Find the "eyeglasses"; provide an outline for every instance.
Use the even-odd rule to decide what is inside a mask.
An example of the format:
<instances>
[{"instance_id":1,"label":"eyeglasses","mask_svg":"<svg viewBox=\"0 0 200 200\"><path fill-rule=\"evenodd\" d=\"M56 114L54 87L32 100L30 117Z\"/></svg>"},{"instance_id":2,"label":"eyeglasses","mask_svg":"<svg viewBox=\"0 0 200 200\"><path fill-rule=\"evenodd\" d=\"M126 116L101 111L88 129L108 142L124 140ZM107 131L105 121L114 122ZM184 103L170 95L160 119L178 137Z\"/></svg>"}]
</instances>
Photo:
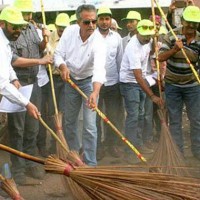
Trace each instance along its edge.
<instances>
[{"instance_id":1,"label":"eyeglasses","mask_svg":"<svg viewBox=\"0 0 200 200\"><path fill-rule=\"evenodd\" d=\"M142 28L144 30L149 30L147 29L152 30L154 29L154 26L141 26L137 28Z\"/></svg>"},{"instance_id":2,"label":"eyeglasses","mask_svg":"<svg viewBox=\"0 0 200 200\"><path fill-rule=\"evenodd\" d=\"M81 22L85 25L89 25L91 22L94 26L97 22L97 20L84 20Z\"/></svg>"}]
</instances>

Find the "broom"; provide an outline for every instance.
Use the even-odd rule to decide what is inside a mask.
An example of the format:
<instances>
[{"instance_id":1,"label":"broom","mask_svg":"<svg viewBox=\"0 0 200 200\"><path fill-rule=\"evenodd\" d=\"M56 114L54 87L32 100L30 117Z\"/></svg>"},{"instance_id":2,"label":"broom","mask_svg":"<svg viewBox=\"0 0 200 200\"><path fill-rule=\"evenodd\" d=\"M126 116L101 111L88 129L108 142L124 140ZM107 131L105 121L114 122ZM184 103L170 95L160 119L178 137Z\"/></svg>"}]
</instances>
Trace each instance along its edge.
<instances>
[{"instance_id":1,"label":"broom","mask_svg":"<svg viewBox=\"0 0 200 200\"><path fill-rule=\"evenodd\" d=\"M0 149L8 151L12 153L19 153L15 155L21 156L26 159L30 159L45 165L45 170L48 172L65 175L79 186L88 196L88 200L92 199L97 200L128 200L132 199L137 200L162 200L160 199L169 200L198 200L200 197L200 193L199 189L200 185L200 180L195 178L187 178L178 176L159 173L155 173L137 172L125 170L111 169L107 169L99 167L98 168L85 166L86 167L77 167L69 163L64 162L55 156L49 156L46 160L37 158L23 153L10 148L0 144ZM83 197L79 195L77 199L83 199Z\"/></svg>"},{"instance_id":2,"label":"broom","mask_svg":"<svg viewBox=\"0 0 200 200\"><path fill-rule=\"evenodd\" d=\"M140 160L146 164L147 162L146 160L142 155L124 136L105 115L104 113L99 110L97 106L94 106L93 108L97 113L103 120L106 124L107 123L122 140L124 142L132 149ZM88 101L88 98L86 94L70 79L67 79L67 81L71 86L72 87L87 101Z\"/></svg>"},{"instance_id":3,"label":"broom","mask_svg":"<svg viewBox=\"0 0 200 200\"><path fill-rule=\"evenodd\" d=\"M16 184L12 178L10 179L5 178L5 177L0 174L0 187L14 200L24 200L20 195L20 194L17 188Z\"/></svg>"}]
</instances>

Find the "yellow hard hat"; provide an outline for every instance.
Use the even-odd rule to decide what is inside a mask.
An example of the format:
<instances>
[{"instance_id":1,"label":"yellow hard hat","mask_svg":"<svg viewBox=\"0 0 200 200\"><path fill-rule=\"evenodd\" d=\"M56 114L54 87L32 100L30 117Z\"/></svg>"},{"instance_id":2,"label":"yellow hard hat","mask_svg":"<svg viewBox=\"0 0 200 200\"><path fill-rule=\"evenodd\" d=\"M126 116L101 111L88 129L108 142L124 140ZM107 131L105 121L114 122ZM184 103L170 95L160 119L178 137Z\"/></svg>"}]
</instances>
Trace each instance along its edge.
<instances>
[{"instance_id":1,"label":"yellow hard hat","mask_svg":"<svg viewBox=\"0 0 200 200\"><path fill-rule=\"evenodd\" d=\"M101 7L98 9L97 16L107 14L105 15L109 15L112 16L112 12L111 12L110 8L106 7Z\"/></svg>"},{"instance_id":2,"label":"yellow hard hat","mask_svg":"<svg viewBox=\"0 0 200 200\"><path fill-rule=\"evenodd\" d=\"M50 31L55 31L56 29L55 24L49 24L48 26L47 24L47 29Z\"/></svg>"},{"instance_id":3,"label":"yellow hard hat","mask_svg":"<svg viewBox=\"0 0 200 200\"><path fill-rule=\"evenodd\" d=\"M34 12L33 5L33 4L32 0L15 0L13 5L18 8L21 12Z\"/></svg>"},{"instance_id":4,"label":"yellow hard hat","mask_svg":"<svg viewBox=\"0 0 200 200\"><path fill-rule=\"evenodd\" d=\"M187 6L183 12L183 19L187 21L200 23L200 9L196 6Z\"/></svg>"},{"instance_id":5,"label":"yellow hard hat","mask_svg":"<svg viewBox=\"0 0 200 200\"><path fill-rule=\"evenodd\" d=\"M155 34L154 25L153 27L153 22L147 19L145 19L141 20L140 22L138 22L137 26L137 30L139 33L139 34L144 36L149 35L153 35Z\"/></svg>"},{"instance_id":6,"label":"yellow hard hat","mask_svg":"<svg viewBox=\"0 0 200 200\"><path fill-rule=\"evenodd\" d=\"M76 14L74 14L70 16L70 23L73 23L71 22L77 21Z\"/></svg>"},{"instance_id":7,"label":"yellow hard hat","mask_svg":"<svg viewBox=\"0 0 200 200\"><path fill-rule=\"evenodd\" d=\"M68 14L64 13L61 13L57 15L55 23L58 27L59 26L65 27L70 25L70 22Z\"/></svg>"},{"instance_id":8,"label":"yellow hard hat","mask_svg":"<svg viewBox=\"0 0 200 200\"><path fill-rule=\"evenodd\" d=\"M2 11L0 15L0 20L3 20L9 22L9 23L18 25L27 24L27 23L23 18L22 14L16 7L12 6L8 6L6 7L2 10Z\"/></svg>"},{"instance_id":9,"label":"yellow hard hat","mask_svg":"<svg viewBox=\"0 0 200 200\"><path fill-rule=\"evenodd\" d=\"M141 14L139 12L135 11L129 11L126 18L121 19L124 20L135 20L133 19L140 21L141 19Z\"/></svg>"}]
</instances>

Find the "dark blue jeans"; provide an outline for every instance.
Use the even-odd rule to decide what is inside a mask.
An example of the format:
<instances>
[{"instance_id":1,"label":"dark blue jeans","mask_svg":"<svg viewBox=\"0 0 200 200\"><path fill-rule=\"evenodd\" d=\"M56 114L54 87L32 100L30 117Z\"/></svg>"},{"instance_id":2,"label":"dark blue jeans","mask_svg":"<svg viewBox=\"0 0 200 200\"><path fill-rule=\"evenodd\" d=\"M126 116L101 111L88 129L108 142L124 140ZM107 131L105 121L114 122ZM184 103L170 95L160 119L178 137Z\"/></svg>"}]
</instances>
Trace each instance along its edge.
<instances>
[{"instance_id":1,"label":"dark blue jeans","mask_svg":"<svg viewBox=\"0 0 200 200\"><path fill-rule=\"evenodd\" d=\"M9 113L8 116L8 122L9 138L11 147L20 151L22 151L31 155L35 155L36 153L36 140L39 129L39 121L30 116L27 112L20 112L16 113ZM12 169L13 172L16 173L24 172L25 171L25 167L31 167L36 165L35 163L31 161L25 160L14 155L11 155ZM40 100L39 102L40 96L40 89L36 82L33 87L33 89L30 101L36 105L39 109Z\"/></svg>"},{"instance_id":2,"label":"dark blue jeans","mask_svg":"<svg viewBox=\"0 0 200 200\"><path fill-rule=\"evenodd\" d=\"M140 136L143 132L144 122L144 107L145 99L146 95L139 85L135 83L120 83L120 89L121 93L124 98L126 113L127 111L127 116L125 122L125 134L127 138L131 143L137 147L137 146L141 146L143 142L142 141Z\"/></svg>"},{"instance_id":3,"label":"dark blue jeans","mask_svg":"<svg viewBox=\"0 0 200 200\"><path fill-rule=\"evenodd\" d=\"M182 119L183 105L185 104L188 117L190 121L190 129L191 145L191 149L194 155L196 155L200 154L200 86L189 87L187 88L183 88L171 85L166 83L165 88L166 102L169 116L170 130L172 135L180 149L183 153L183 144L182 123Z\"/></svg>"}]
</instances>

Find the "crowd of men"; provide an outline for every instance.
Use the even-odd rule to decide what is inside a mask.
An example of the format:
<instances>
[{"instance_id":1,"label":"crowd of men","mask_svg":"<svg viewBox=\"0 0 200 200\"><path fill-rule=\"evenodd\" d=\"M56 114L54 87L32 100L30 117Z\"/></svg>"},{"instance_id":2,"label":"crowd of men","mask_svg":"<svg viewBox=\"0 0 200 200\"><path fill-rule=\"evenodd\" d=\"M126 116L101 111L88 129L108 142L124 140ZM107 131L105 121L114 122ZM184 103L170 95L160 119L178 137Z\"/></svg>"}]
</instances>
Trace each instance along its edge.
<instances>
[{"instance_id":1,"label":"crowd of men","mask_svg":"<svg viewBox=\"0 0 200 200\"><path fill-rule=\"evenodd\" d=\"M55 92L59 110L63 115L63 132L70 149L81 153L86 164L92 166L97 166L97 160L102 159L107 152L114 157L124 159L128 163L140 162L127 145L123 145L114 131L109 125L102 126L102 120L93 109L97 106L102 110L110 120L141 153L150 154L154 152L154 142L159 139L160 131L160 124L156 110L166 106L169 118L169 126L171 133L181 152L183 152L182 111L185 105L190 123L191 147L193 155L200 160L200 100L200 85L191 68L192 64L197 73L199 72L200 44L200 34L197 30L200 22L200 9L193 5L188 5L184 10L181 19L181 26L174 29L175 34L179 37L177 41L172 33L162 26L162 18L157 15L144 20L138 11L129 11L126 17L122 19L128 31L128 35L122 38L117 31L121 29L113 18L112 11L107 7L102 7L97 10L93 5L85 4L78 6L76 14L70 17L65 13L58 14L53 25L49 26L49 30L45 27L37 25L32 19L33 7L31 0L15 0L14 5L5 7L2 11L0 17L0 56L1 60L0 75L0 93L12 102L26 107L27 111L8 114L8 127L10 146L31 155L36 155L38 151L41 156L46 156L50 153L55 153L55 142L52 138L49 150L47 146L46 130L39 123L38 118L39 114L45 119L51 128L55 130L53 119L55 112L50 80L50 73L47 65L51 64ZM18 184L26 184L26 175L39 179L43 179L44 173L35 163L11 155L13 177ZM19 88L33 83L33 87L30 100L26 99L18 90ZM68 83L69 78L88 96L87 100ZM83 114L83 125L81 134L79 130L79 118L80 110ZM159 50L158 56L159 66L156 61L155 50ZM189 60L185 59L181 49L185 50ZM158 41L157 45L153 41L155 36ZM152 132L155 125L156 133Z\"/></svg>"}]
</instances>

